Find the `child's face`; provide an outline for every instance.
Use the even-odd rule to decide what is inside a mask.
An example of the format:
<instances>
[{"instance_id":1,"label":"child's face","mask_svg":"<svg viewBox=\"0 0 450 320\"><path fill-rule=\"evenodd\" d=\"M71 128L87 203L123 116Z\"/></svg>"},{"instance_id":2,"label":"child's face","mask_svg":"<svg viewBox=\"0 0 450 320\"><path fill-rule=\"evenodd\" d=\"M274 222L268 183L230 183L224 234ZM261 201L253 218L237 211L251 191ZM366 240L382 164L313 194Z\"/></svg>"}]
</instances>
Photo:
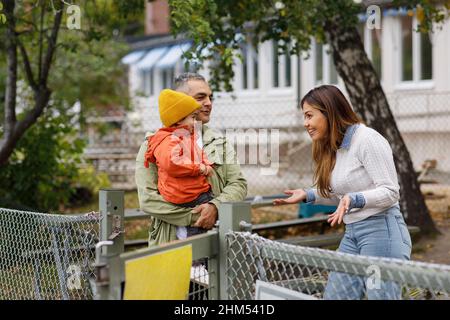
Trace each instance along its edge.
<instances>
[{"instance_id":1,"label":"child's face","mask_svg":"<svg viewBox=\"0 0 450 320\"><path fill-rule=\"evenodd\" d=\"M195 122L198 116L199 111L197 110L187 116L182 120L178 122L178 125L182 125L187 126L191 129L193 129L195 124Z\"/></svg>"}]
</instances>

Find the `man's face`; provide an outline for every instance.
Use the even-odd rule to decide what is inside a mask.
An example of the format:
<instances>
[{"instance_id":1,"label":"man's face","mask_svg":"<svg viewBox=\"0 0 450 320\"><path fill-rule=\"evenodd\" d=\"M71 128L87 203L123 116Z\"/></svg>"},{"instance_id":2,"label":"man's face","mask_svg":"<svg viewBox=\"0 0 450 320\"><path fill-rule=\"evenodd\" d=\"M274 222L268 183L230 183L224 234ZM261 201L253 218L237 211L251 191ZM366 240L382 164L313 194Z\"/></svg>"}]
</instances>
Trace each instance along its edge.
<instances>
[{"instance_id":1,"label":"man's face","mask_svg":"<svg viewBox=\"0 0 450 320\"><path fill-rule=\"evenodd\" d=\"M187 82L188 90L187 94L191 96L198 102L202 105L201 109L199 110L197 120L202 122L204 124L209 122L212 109L212 103L213 97L212 92L210 88L206 82L199 80L191 80Z\"/></svg>"}]
</instances>

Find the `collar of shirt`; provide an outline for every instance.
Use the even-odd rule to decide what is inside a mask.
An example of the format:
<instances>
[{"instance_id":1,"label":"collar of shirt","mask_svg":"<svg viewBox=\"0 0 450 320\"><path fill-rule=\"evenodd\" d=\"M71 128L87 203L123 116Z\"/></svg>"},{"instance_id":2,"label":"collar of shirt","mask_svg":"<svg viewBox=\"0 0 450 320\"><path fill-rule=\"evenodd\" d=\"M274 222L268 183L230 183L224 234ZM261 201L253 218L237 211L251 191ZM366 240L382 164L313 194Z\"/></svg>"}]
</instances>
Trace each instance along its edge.
<instances>
[{"instance_id":1,"label":"collar of shirt","mask_svg":"<svg viewBox=\"0 0 450 320\"><path fill-rule=\"evenodd\" d=\"M340 146L340 148L342 148L349 149L350 147L351 141L354 134L356 130L359 126L361 124L356 124L349 126L346 130L343 140Z\"/></svg>"}]
</instances>

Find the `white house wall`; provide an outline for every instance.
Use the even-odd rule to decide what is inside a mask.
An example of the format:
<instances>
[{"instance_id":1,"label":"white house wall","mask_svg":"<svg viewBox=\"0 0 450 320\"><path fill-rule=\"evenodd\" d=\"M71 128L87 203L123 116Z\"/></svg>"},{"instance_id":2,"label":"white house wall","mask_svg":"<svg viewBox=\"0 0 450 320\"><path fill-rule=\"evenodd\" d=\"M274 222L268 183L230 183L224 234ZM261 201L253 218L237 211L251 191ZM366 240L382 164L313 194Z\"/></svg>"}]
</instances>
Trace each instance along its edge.
<instances>
[{"instance_id":1,"label":"white house wall","mask_svg":"<svg viewBox=\"0 0 450 320\"><path fill-rule=\"evenodd\" d=\"M398 77L398 66L399 40L398 19L388 16L382 18L382 85L388 97L392 110L413 158L414 165L419 168L424 159L434 158L438 159L438 166L442 169L450 171L449 145L446 141L450 141L450 62L450 21L446 22L441 29L433 35L433 80L420 83L400 83ZM287 131L292 130L301 132L303 123L301 114L298 109L297 82L297 57L291 57L291 87L272 88L272 45L270 41L259 45L258 59L259 57L258 70L259 81L257 89L241 90L241 62L237 61L233 83L235 90L232 94L224 93L215 93L215 98L210 126L225 131L226 129L267 128L281 129ZM157 106L157 91L155 97L140 97L136 99L136 111L142 127L135 131L153 131L161 126ZM314 59L311 55L309 59L302 58L300 66L300 91L301 96L315 86ZM140 87L139 73L132 66L129 73L130 87L132 92ZM199 72L208 78L210 73L206 70ZM345 91L342 80L337 84ZM304 135L296 135L300 141Z\"/></svg>"}]
</instances>

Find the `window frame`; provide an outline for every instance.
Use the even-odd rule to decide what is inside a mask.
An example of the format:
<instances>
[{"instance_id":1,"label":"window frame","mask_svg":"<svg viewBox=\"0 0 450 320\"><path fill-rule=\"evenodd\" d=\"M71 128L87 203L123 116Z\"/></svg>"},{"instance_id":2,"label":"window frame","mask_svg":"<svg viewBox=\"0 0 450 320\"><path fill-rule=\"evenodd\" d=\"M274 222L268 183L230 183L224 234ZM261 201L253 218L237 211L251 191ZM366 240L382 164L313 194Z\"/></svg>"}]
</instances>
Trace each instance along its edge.
<instances>
[{"instance_id":1,"label":"window frame","mask_svg":"<svg viewBox=\"0 0 450 320\"><path fill-rule=\"evenodd\" d=\"M434 63L433 35L430 35L431 47L431 79L421 79L422 75L422 61L421 48L422 50L421 41L421 33L416 31L419 23L416 16L412 16L412 26L411 30L412 34L412 80L402 80L403 64L402 32L402 27L401 18L405 16L400 16L400 19L396 19L397 31L397 45L398 49L396 55L397 64L396 77L396 89L432 89L434 86L434 80L435 74L433 69Z\"/></svg>"},{"instance_id":2,"label":"window frame","mask_svg":"<svg viewBox=\"0 0 450 320\"><path fill-rule=\"evenodd\" d=\"M317 62L316 55L318 44L316 40L312 41L312 46L313 52L312 50L313 68L313 77L314 85L316 86L324 84L328 84L337 85L340 83L340 78L336 70L336 82L331 83L331 75L332 57L329 51L329 44L320 44L322 49L322 79L318 81L317 78Z\"/></svg>"}]
</instances>

